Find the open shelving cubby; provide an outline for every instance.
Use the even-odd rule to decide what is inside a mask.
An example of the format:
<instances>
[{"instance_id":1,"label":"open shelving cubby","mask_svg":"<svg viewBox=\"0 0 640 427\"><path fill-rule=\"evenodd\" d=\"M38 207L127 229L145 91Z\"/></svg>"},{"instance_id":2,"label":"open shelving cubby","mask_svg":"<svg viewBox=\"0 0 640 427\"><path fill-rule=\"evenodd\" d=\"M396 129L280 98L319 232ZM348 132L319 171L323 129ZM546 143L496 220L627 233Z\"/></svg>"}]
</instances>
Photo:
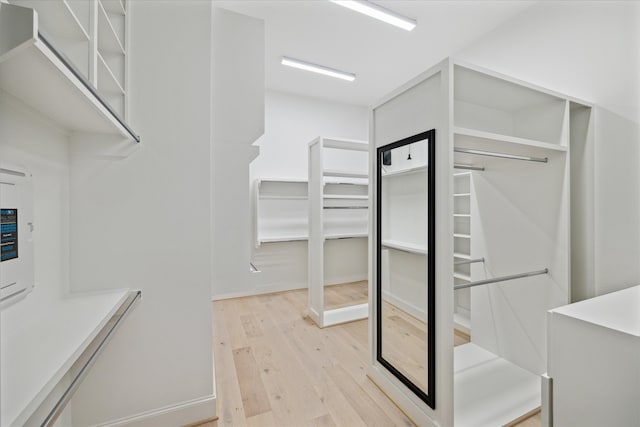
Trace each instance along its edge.
<instances>
[{"instance_id":1,"label":"open shelving cubby","mask_svg":"<svg viewBox=\"0 0 640 427\"><path fill-rule=\"evenodd\" d=\"M269 243L293 241L306 241L308 237L308 198L307 194L308 184L306 180L268 179L258 179L255 184L256 232L256 248L264 243Z\"/></svg>"},{"instance_id":2,"label":"open shelving cubby","mask_svg":"<svg viewBox=\"0 0 640 427\"><path fill-rule=\"evenodd\" d=\"M7 40L0 51L0 88L39 112L62 128L72 132L85 132L120 136L128 140L139 142L140 138L126 122L127 111L126 52L124 45L126 33L126 3L119 3L122 7L121 11L110 4L108 13L101 1L61 0L40 1L32 0L13 0L0 8L0 38ZM109 36L112 43L116 40L117 49L109 48ZM65 100L65 108L60 108L60 99Z\"/></svg>"}]
</instances>

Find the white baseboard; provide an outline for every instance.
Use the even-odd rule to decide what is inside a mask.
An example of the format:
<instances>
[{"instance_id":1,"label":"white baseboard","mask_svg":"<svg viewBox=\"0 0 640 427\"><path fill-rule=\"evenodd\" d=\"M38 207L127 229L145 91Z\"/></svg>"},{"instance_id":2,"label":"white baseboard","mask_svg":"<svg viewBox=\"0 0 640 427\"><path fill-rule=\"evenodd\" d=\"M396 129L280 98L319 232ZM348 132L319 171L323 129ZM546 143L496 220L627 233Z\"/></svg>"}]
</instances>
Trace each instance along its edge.
<instances>
[{"instance_id":1,"label":"white baseboard","mask_svg":"<svg viewBox=\"0 0 640 427\"><path fill-rule=\"evenodd\" d=\"M94 427L174 427L183 426L200 421L212 418L216 416L216 399L215 395L205 396L205 397L153 410L101 424Z\"/></svg>"},{"instance_id":2,"label":"white baseboard","mask_svg":"<svg viewBox=\"0 0 640 427\"><path fill-rule=\"evenodd\" d=\"M391 294L390 292L383 290L383 298L393 305L422 321L426 322L426 318L427 314L425 310L423 310L416 306L410 303Z\"/></svg>"}]
</instances>

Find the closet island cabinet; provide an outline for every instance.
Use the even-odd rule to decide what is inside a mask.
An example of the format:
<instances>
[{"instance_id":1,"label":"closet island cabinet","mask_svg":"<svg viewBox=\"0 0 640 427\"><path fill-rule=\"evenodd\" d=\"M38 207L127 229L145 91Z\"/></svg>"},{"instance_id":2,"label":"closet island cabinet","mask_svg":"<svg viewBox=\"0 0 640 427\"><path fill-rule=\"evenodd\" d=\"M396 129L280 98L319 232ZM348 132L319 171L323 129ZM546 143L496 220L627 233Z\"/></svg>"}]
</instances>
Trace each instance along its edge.
<instances>
[{"instance_id":1,"label":"closet island cabinet","mask_svg":"<svg viewBox=\"0 0 640 427\"><path fill-rule=\"evenodd\" d=\"M577 126L589 126L588 120L574 123L573 111L590 109L592 105L456 59L447 59L381 99L371 110L370 184L373 197L370 230L370 277L373 283L369 301L371 323L369 376L419 425L505 425L534 413L541 407L541 376L547 372L546 311L570 302L570 216L570 189L580 190L580 182L570 183L570 177L584 172L585 165L571 155L570 146L584 146L586 131L571 133ZM391 351L403 345L403 352Z\"/></svg>"},{"instance_id":2,"label":"closet island cabinet","mask_svg":"<svg viewBox=\"0 0 640 427\"><path fill-rule=\"evenodd\" d=\"M128 20L126 0L10 0L9 3L0 3L0 59L0 89L23 102L69 132L87 132L97 134L117 135L121 139L139 142L140 138L128 124L127 96L128 92L127 68Z\"/></svg>"}]
</instances>

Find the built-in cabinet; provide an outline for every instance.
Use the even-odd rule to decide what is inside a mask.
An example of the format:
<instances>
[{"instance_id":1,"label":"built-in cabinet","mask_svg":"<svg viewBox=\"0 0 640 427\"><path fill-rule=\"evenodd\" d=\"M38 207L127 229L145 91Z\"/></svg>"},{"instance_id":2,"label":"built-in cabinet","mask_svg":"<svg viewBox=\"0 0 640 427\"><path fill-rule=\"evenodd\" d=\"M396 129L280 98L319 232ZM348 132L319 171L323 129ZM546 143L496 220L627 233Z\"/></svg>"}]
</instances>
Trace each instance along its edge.
<instances>
[{"instance_id":1,"label":"built-in cabinet","mask_svg":"<svg viewBox=\"0 0 640 427\"><path fill-rule=\"evenodd\" d=\"M589 104L459 61L448 59L391 93L372 109L371 175L374 213L371 229L371 276L378 291L369 296L372 322L370 375L419 425L503 425L540 409L540 376L546 372L546 311L570 301L569 143L571 123L570 108L574 103L590 109ZM396 310L394 318L421 314L388 296L390 257L401 248L406 258L422 249L421 242L407 240L399 246L388 230L414 230L416 235L435 240L433 260L420 269L399 263L397 284L414 272L422 271L421 292L414 292L413 305L428 310L422 330L396 328L396 334L416 332L422 354L388 363L382 352L398 339L384 323L390 309ZM432 195L427 188L429 174L419 172L421 165L407 166L406 162L416 156L397 153L403 164L402 182L388 168L398 160L379 156L406 139L434 129L435 152L426 165L436 183ZM407 193L419 190L435 204L432 218L423 214L430 203L421 202L409 209ZM402 373L418 368L434 374L421 383ZM470 342L453 347L453 329L462 330ZM432 236L422 230L432 219L436 221ZM394 210L411 211L414 215L397 216ZM427 398L420 394L433 387Z\"/></svg>"}]
</instances>

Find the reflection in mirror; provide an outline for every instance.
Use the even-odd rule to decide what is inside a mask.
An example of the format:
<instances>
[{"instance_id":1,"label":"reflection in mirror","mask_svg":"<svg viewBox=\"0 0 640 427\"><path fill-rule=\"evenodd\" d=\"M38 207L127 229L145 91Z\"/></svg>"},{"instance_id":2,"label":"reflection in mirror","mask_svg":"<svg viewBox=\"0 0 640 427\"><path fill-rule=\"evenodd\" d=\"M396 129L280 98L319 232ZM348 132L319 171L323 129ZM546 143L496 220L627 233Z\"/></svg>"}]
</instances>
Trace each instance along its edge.
<instances>
[{"instance_id":1,"label":"reflection in mirror","mask_svg":"<svg viewBox=\"0 0 640 427\"><path fill-rule=\"evenodd\" d=\"M377 279L376 289L377 360L431 407L435 408L435 380L434 269L435 249L434 233L435 227L435 168L431 162L435 152L435 129L378 148L377 165Z\"/></svg>"}]
</instances>

